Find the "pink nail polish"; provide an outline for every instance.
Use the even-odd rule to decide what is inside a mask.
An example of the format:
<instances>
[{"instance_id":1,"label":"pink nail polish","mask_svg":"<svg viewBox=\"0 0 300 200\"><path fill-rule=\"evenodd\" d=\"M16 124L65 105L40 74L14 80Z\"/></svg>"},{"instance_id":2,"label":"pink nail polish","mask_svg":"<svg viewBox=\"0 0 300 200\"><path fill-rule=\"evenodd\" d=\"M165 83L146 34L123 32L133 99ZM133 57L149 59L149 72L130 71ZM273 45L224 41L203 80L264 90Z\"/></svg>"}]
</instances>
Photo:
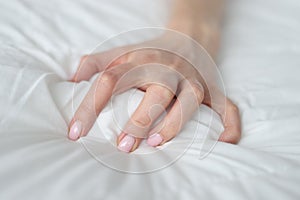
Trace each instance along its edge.
<instances>
[{"instance_id":1,"label":"pink nail polish","mask_svg":"<svg viewBox=\"0 0 300 200\"><path fill-rule=\"evenodd\" d=\"M118 146L118 149L124 152L128 152L126 153L130 152L130 151L135 143L135 138L133 136L127 135L120 141L120 142Z\"/></svg>"},{"instance_id":2,"label":"pink nail polish","mask_svg":"<svg viewBox=\"0 0 300 200\"><path fill-rule=\"evenodd\" d=\"M69 138L72 140L77 140L80 136L82 129L82 125L80 121L75 121L71 127L69 134Z\"/></svg>"},{"instance_id":3,"label":"pink nail polish","mask_svg":"<svg viewBox=\"0 0 300 200\"><path fill-rule=\"evenodd\" d=\"M147 139L147 144L154 147L160 144L163 140L163 139L160 134L156 133L152 135Z\"/></svg>"}]
</instances>

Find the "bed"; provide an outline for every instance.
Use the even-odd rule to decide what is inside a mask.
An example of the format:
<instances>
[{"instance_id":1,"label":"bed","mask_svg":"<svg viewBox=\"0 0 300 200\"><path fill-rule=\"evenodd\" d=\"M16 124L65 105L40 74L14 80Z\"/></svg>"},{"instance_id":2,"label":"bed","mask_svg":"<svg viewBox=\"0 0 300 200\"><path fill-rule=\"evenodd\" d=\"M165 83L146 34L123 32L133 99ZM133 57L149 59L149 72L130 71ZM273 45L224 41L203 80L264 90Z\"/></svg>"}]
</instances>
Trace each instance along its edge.
<instances>
[{"instance_id":1,"label":"bed","mask_svg":"<svg viewBox=\"0 0 300 200\"><path fill-rule=\"evenodd\" d=\"M199 135L205 132L209 133L204 144L203 137L196 138L187 148L185 141L193 138L192 131L187 126L169 149L154 150L144 145L137 151L130 155L119 152L113 145L108 135L117 130L112 119L113 111L108 105L88 136L76 142L67 139L68 124L76 107L91 84L91 80L75 84L68 81L77 68L80 56L92 52L96 45L123 32L134 29L146 27L163 27L166 22L171 0L126 0L96 1L92 0L62 1L13 0L0 2L0 179L0 199L6 200L59 199L108 199L267 199L300 199L300 193L300 67L300 3L296 0L228 0L224 21L220 54L217 62L225 84L227 95L239 106L242 119L242 137L238 145L219 142L213 143L213 129L217 129L221 124L217 117L212 126L207 120L209 109L203 106L200 110L203 116L200 121L191 120L190 124L199 128ZM127 110L133 110L142 97L142 92L131 90L116 97L113 104L122 119L122 102L127 101ZM116 41L115 45L127 44L144 38L129 37L124 41Z\"/></svg>"}]
</instances>

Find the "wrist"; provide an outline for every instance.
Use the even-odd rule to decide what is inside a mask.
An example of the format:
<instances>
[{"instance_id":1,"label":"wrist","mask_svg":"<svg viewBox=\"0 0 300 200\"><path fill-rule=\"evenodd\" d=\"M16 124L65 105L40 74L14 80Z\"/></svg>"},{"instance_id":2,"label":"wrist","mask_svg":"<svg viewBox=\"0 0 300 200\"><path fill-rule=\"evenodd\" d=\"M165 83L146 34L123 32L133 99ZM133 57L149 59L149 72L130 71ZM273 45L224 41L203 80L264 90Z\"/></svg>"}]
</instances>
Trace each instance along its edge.
<instances>
[{"instance_id":1,"label":"wrist","mask_svg":"<svg viewBox=\"0 0 300 200\"><path fill-rule=\"evenodd\" d=\"M182 33L190 37L196 41L205 48L212 57L215 57L219 48L220 36L220 26L214 22L197 22L188 19L186 20L180 19L182 20L173 20L169 23L167 27L172 30L174 30ZM174 21L176 22L171 22Z\"/></svg>"}]
</instances>

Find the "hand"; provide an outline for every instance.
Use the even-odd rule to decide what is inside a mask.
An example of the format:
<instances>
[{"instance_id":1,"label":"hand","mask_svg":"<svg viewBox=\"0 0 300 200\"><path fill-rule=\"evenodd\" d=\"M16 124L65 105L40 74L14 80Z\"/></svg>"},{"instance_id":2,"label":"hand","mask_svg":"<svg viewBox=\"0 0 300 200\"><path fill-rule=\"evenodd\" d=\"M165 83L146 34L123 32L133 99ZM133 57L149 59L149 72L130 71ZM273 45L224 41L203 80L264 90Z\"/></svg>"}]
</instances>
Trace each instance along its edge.
<instances>
[{"instance_id":1,"label":"hand","mask_svg":"<svg viewBox=\"0 0 300 200\"><path fill-rule=\"evenodd\" d=\"M210 62L205 60L199 55L204 53L200 52L191 41L171 34L165 34L153 40L138 44L115 48L104 52L82 57L79 67L72 81L77 82L90 79L96 73L101 72L93 84L77 110L70 124L69 139L76 140L80 137L86 135L95 122L98 115L110 99L113 94L124 91L130 88L135 87L146 92L140 104L127 123L123 130L118 137L117 143L119 149L125 152L130 152L136 150L142 139L146 138L149 145L154 147L163 144L176 136L184 125L192 116L201 103L208 105L221 116L225 129L218 140L231 143L238 143L241 133L239 112L237 107L217 89L216 82L213 71L213 67ZM154 128L150 127L168 106L170 109L166 116ZM177 55L183 55L183 58ZM196 68L192 64L196 64Z\"/></svg>"}]
</instances>

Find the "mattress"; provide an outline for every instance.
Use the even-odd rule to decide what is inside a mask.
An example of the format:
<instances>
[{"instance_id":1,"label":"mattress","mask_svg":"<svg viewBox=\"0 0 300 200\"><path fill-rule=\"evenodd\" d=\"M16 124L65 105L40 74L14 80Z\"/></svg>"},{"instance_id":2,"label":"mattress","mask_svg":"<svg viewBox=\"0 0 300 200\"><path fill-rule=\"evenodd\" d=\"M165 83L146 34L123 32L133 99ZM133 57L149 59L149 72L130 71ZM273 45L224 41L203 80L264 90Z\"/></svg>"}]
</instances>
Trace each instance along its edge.
<instances>
[{"instance_id":1,"label":"mattress","mask_svg":"<svg viewBox=\"0 0 300 200\"><path fill-rule=\"evenodd\" d=\"M93 81L84 81L77 84L68 81L76 70L81 55L90 53L98 45L127 31L147 27L163 27L167 21L171 0L128 0L92 1L94 0L62 1L13 0L0 2L0 183L0 199L7 200L24 199L79 199L211 199L300 199L300 77L300 38L300 3L296 0L228 0L222 31L222 44L217 62L223 78L227 94L239 107L242 120L242 137L240 142L236 145L215 141L222 126L220 119L204 105L199 108L200 118L193 117L175 139L157 150L144 144L132 154L126 154L116 150L114 142L118 128L114 122L125 123L125 116L133 111L143 96L142 91L130 90L116 96L101 114L88 136L74 142L67 139L68 124L74 112ZM145 40L151 35L138 38L128 35L121 40L115 40L107 48Z\"/></svg>"}]
</instances>

